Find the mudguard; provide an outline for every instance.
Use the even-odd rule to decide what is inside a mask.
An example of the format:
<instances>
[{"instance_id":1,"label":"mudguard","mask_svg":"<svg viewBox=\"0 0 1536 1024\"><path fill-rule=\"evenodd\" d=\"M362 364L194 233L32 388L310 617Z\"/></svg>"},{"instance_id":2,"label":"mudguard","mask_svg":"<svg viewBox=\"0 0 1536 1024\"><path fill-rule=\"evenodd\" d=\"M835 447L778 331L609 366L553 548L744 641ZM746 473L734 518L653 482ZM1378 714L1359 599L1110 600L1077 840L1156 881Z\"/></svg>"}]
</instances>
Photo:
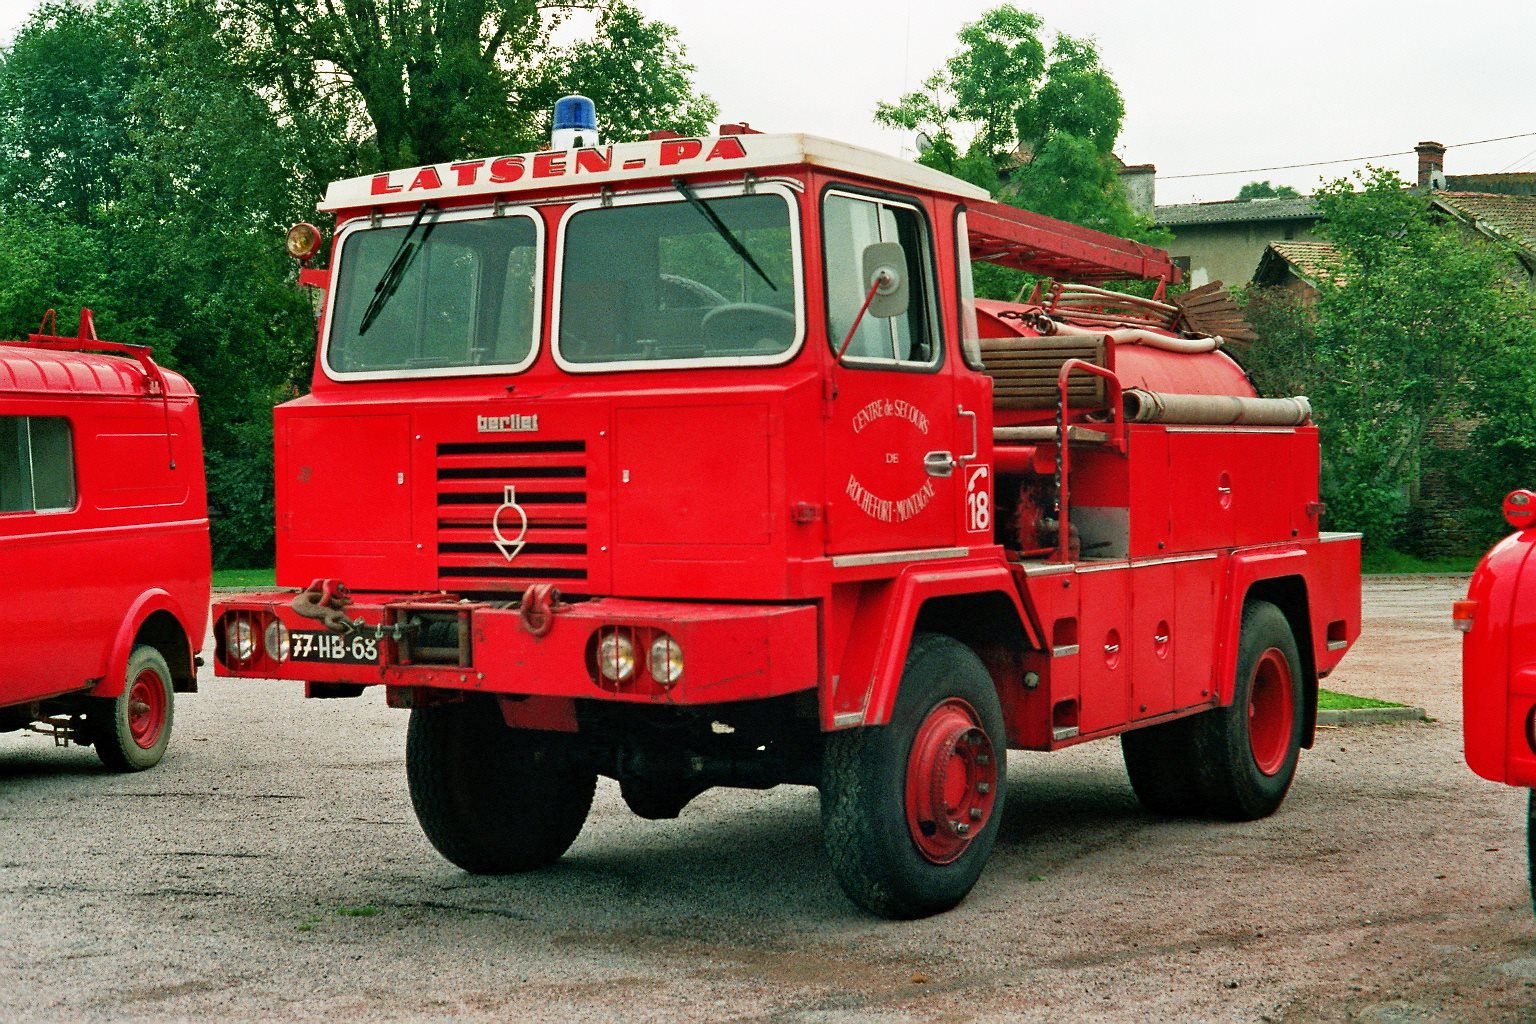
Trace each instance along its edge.
<instances>
[{"instance_id":1,"label":"mudguard","mask_svg":"<svg viewBox=\"0 0 1536 1024\"><path fill-rule=\"evenodd\" d=\"M1222 707L1230 704L1240 641L1242 613L1247 594L1255 584L1266 580L1293 577L1301 579L1304 592L1308 591L1308 551L1304 548L1296 547L1270 551L1242 552L1232 555L1227 568L1227 585L1219 613L1213 692ZM1312 647L1314 642L1311 636L1297 636L1297 642Z\"/></svg>"},{"instance_id":2,"label":"mudguard","mask_svg":"<svg viewBox=\"0 0 1536 1024\"><path fill-rule=\"evenodd\" d=\"M830 699L821 700L822 728L827 730L885 724L889 722L917 619L925 603L936 598L973 596L1001 598L1010 607L1030 645L1039 646L1039 638L1023 607L1008 564L1000 558L995 563L946 566L935 563L911 564L893 579L866 582L841 664L825 682L831 688Z\"/></svg>"},{"instance_id":3,"label":"mudguard","mask_svg":"<svg viewBox=\"0 0 1536 1024\"><path fill-rule=\"evenodd\" d=\"M89 693L95 697L115 698L123 692L126 682L125 678L128 660L131 655L135 638L145 622L152 615L163 610L171 615L187 638L189 649L195 652L201 647L201 638L194 644L187 626L188 619L179 603L166 590L155 588L144 592L131 605L120 626L108 654L102 681ZM185 671L192 671L192 666L185 666ZM172 665L173 673L180 667Z\"/></svg>"}]
</instances>

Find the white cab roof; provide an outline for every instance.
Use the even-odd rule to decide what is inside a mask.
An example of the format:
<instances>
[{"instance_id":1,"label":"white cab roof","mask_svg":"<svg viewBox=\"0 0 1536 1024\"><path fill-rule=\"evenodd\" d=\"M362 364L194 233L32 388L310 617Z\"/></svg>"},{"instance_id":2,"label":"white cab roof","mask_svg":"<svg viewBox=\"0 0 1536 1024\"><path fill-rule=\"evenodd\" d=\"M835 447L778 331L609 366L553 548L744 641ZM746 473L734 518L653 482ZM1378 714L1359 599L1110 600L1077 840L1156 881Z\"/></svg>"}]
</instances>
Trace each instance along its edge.
<instances>
[{"instance_id":1,"label":"white cab roof","mask_svg":"<svg viewBox=\"0 0 1536 1024\"><path fill-rule=\"evenodd\" d=\"M987 191L911 161L816 136L800 134L749 134L643 141L564 151L544 151L408 168L331 183L318 209L328 211L479 196L492 197L581 184L614 186L624 182L733 170L748 171L804 165L936 192L970 200L990 200Z\"/></svg>"}]
</instances>

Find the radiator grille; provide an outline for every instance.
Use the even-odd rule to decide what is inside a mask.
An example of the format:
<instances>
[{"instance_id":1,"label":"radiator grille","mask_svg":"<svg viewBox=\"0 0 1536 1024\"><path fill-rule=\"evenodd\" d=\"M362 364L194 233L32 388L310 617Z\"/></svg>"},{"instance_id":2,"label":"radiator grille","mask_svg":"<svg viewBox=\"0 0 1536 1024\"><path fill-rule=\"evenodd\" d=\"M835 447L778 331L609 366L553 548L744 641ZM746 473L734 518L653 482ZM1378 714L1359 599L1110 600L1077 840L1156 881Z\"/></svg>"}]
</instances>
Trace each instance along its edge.
<instances>
[{"instance_id":1,"label":"radiator grille","mask_svg":"<svg viewBox=\"0 0 1536 1024\"><path fill-rule=\"evenodd\" d=\"M570 593L584 593L588 583L588 486L585 442L578 441L440 443L436 449L437 551L439 586L448 591L520 591L531 583L549 582ZM509 560L498 546L493 520L498 524L509 553L521 534L522 545ZM528 517L525 533L517 510L503 507L510 489L516 503Z\"/></svg>"}]
</instances>

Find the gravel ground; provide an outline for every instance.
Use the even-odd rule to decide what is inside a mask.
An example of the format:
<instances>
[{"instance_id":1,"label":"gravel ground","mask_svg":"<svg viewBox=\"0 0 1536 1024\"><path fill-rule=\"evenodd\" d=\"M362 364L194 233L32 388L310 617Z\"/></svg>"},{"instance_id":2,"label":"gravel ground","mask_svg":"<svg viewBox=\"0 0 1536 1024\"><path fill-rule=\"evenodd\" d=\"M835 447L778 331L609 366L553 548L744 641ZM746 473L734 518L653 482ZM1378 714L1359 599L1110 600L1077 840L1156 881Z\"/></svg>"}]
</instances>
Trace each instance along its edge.
<instances>
[{"instance_id":1,"label":"gravel ground","mask_svg":"<svg viewBox=\"0 0 1536 1024\"><path fill-rule=\"evenodd\" d=\"M635 819L605 781L584 834L552 871L505 879L472 878L437 857L414 825L402 773L405 714L384 708L381 697L304 703L296 685L205 680L202 693L182 698L170 753L159 768L136 777L105 774L89 750L57 750L41 735L0 735L0 1020L704 1020L820 1022L953 1021L1536 1021L1536 953L1525 873L1523 794L1476 779L1461 762L1457 640L1447 614L1465 579L1428 577L1367 581L1366 634L1329 686L1425 707L1434 722L1322 730L1281 812L1259 823L1228 825L1158 821L1138 809L1113 742L1048 755L1010 754L1010 800L991 867L960 909L923 922L890 924L863 916L843 900L821 855L815 792L785 786L765 794L712 791L670 823Z\"/></svg>"}]
</instances>

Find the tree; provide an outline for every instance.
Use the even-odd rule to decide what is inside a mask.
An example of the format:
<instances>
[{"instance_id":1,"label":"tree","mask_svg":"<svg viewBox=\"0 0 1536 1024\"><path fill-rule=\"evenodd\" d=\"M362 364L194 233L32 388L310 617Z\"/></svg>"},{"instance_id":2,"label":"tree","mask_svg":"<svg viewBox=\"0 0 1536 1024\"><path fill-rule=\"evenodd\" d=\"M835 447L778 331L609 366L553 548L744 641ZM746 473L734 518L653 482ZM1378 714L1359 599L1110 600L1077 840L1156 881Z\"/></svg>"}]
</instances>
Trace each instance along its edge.
<instances>
[{"instance_id":1,"label":"tree","mask_svg":"<svg viewBox=\"0 0 1536 1024\"><path fill-rule=\"evenodd\" d=\"M917 89L894 103L878 103L875 118L886 126L919 133L927 141L918 161L988 189L1000 200L1089 227L1154 243L1169 240L1148 218L1132 211L1120 186L1113 149L1123 121L1124 107L1119 89L1102 65L1094 42L1058 34L1046 45L1042 19L1009 3L990 10L959 32L960 50Z\"/></svg>"},{"instance_id":2,"label":"tree","mask_svg":"<svg viewBox=\"0 0 1536 1024\"><path fill-rule=\"evenodd\" d=\"M646 20L630 3L612 2L601 8L592 34L564 47L551 49L536 67L522 102L544 138L556 99L575 92L593 100L598 112L600 130L605 140L617 142L641 140L652 130L667 129L688 135L707 135L719 113L716 103L707 96L696 92L690 79L695 67L687 62L675 28L663 22Z\"/></svg>"},{"instance_id":3,"label":"tree","mask_svg":"<svg viewBox=\"0 0 1536 1024\"><path fill-rule=\"evenodd\" d=\"M1285 185L1275 186L1267 180L1250 182L1242 186L1235 198L1238 202L1255 199L1276 198L1299 198L1301 194L1293 187Z\"/></svg>"},{"instance_id":4,"label":"tree","mask_svg":"<svg viewBox=\"0 0 1536 1024\"><path fill-rule=\"evenodd\" d=\"M326 182L396 163L532 148L546 133L562 58L583 71L581 87L624 107L607 112L612 123L632 134L645 117L697 131L714 108L692 91L673 30L615 2L597 18L593 37L541 57L525 44L547 32L537 4L497 0L217 0L52 0L35 11L0 57L0 331L10 338L35 330L45 308L58 308L62 330L72 331L74 310L91 307L103 338L151 345L157 360L188 375L201 393L215 561L224 566L272 564L273 548L271 408L307 387L315 338L314 312L281 245L282 232L295 220L308 219ZM361 81L302 47L318 39L355 62Z\"/></svg>"},{"instance_id":5,"label":"tree","mask_svg":"<svg viewBox=\"0 0 1536 1024\"><path fill-rule=\"evenodd\" d=\"M546 138L552 101L579 86L612 105L602 110L620 126L620 137L633 137L639 116L655 119L649 124L698 132L714 113L713 103L694 91L674 28L647 20L623 0L603 4L547 0L361 0L215 0L224 21L222 43L270 87L270 98L294 117L322 102L351 111L354 139L365 153L365 170L449 161L469 155L531 150ZM565 10L598 8L595 38L551 49L551 33ZM311 65L294 64L294 54Z\"/></svg>"},{"instance_id":6,"label":"tree","mask_svg":"<svg viewBox=\"0 0 1536 1024\"><path fill-rule=\"evenodd\" d=\"M1499 451L1506 468L1523 452L1527 471L1536 440L1528 424L1536 417L1536 392L1530 368L1536 357L1536 307L1509 246L1473 237L1433 220L1422 196L1408 189L1394 172L1376 169L1368 175L1334 181L1316 194L1323 230L1338 251L1333 273L1318 281L1316 301L1299 317L1295 306L1250 298L1248 308L1266 329L1259 350L1270 349L1259 375L1312 397L1324 443L1323 490L1334 526L1365 531L1367 546L1380 550L1400 542L1412 483L1418 478L1430 428L1459 417L1476 417L1506 433ZM1518 482L1505 478L1494 485L1506 491Z\"/></svg>"}]
</instances>

